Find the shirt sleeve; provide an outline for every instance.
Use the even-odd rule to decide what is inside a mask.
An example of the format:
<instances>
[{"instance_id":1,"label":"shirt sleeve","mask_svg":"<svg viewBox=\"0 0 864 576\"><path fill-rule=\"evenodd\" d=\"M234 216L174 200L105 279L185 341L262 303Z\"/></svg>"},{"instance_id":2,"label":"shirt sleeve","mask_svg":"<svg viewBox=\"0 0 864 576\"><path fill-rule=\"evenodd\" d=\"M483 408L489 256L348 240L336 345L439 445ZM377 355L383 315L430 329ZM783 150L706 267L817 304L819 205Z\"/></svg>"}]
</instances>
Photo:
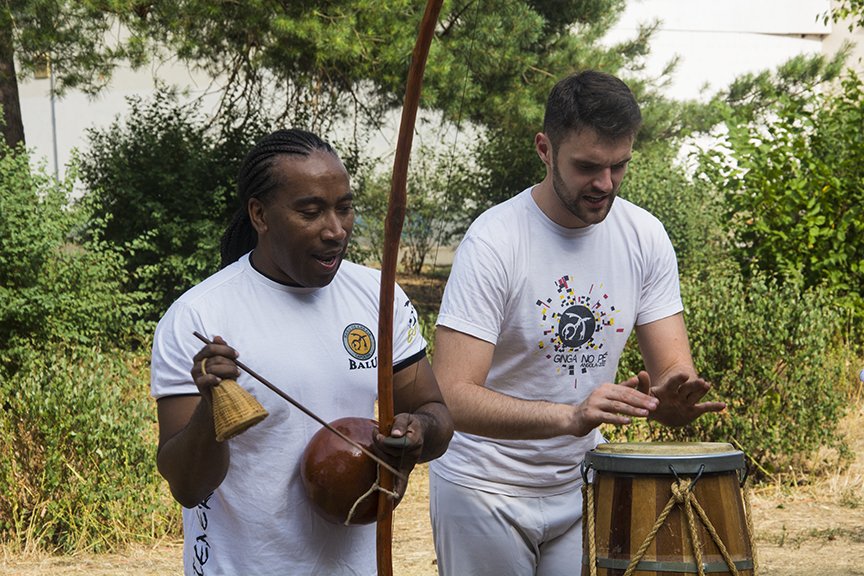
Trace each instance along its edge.
<instances>
[{"instance_id":1,"label":"shirt sleeve","mask_svg":"<svg viewBox=\"0 0 864 576\"><path fill-rule=\"evenodd\" d=\"M192 358L203 345L192 333L196 331L205 335L203 324L197 314L187 305L182 302L176 302L169 309L158 324L154 336L151 358L151 394L156 400L164 396L198 394L200 393L191 376Z\"/></svg>"},{"instance_id":2,"label":"shirt sleeve","mask_svg":"<svg viewBox=\"0 0 864 576\"><path fill-rule=\"evenodd\" d=\"M422 334L420 322L417 312L410 300L401 287L397 283L394 296L393 349L393 361L395 365L424 351L428 344Z\"/></svg>"},{"instance_id":3,"label":"shirt sleeve","mask_svg":"<svg viewBox=\"0 0 864 576\"><path fill-rule=\"evenodd\" d=\"M437 322L438 324L492 343L496 345L505 314L508 278L501 256L483 240L475 236L466 236L457 251L445 290Z\"/></svg>"},{"instance_id":4,"label":"shirt sleeve","mask_svg":"<svg viewBox=\"0 0 864 576\"><path fill-rule=\"evenodd\" d=\"M647 262L641 295L639 311L636 321L636 325L643 325L678 313L683 310L683 304L681 299L677 260L674 248L664 228L658 222L658 227L649 245L651 249Z\"/></svg>"}]
</instances>

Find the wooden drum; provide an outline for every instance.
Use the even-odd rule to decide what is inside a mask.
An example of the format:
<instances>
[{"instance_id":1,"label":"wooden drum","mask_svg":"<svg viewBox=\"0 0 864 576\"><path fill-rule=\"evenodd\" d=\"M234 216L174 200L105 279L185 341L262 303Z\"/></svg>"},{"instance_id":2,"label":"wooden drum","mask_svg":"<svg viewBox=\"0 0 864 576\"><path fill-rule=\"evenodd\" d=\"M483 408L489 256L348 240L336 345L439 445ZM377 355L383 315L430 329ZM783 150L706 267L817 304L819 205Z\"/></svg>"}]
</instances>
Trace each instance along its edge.
<instances>
[{"instance_id":1,"label":"wooden drum","mask_svg":"<svg viewBox=\"0 0 864 576\"><path fill-rule=\"evenodd\" d=\"M724 443L627 443L623 444L602 444L587 454L582 468L585 481L582 576L680 576L684 574L736 574L742 576L753 576L756 570L749 514L749 506L745 506L742 487L746 477L743 453Z\"/></svg>"}]
</instances>

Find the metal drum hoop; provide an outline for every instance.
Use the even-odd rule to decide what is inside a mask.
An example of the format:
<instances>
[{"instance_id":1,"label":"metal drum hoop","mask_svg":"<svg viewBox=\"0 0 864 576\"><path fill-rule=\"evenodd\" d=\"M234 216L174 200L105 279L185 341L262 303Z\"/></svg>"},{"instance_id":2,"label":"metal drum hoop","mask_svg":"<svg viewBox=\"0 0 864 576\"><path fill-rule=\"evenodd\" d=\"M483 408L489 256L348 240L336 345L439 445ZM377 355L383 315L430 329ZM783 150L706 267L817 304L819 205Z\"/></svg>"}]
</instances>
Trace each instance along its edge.
<instances>
[{"instance_id":1,"label":"metal drum hoop","mask_svg":"<svg viewBox=\"0 0 864 576\"><path fill-rule=\"evenodd\" d=\"M646 442L642 443L612 444L601 444L586 454L582 467L583 477L587 480L587 474L589 470L631 475L635 474L656 475L697 475L738 471L742 484L745 476L745 461L743 452L734 449L730 444L720 443L665 443Z\"/></svg>"}]
</instances>

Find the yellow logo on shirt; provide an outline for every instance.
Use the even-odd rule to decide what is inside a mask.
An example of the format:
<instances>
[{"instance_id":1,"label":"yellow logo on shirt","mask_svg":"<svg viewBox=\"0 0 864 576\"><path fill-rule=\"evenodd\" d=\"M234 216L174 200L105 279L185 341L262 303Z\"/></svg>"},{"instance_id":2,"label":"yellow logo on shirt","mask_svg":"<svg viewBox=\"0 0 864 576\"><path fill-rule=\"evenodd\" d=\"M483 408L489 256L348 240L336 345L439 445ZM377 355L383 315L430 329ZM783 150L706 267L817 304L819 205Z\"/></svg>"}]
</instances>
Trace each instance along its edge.
<instances>
[{"instance_id":1,"label":"yellow logo on shirt","mask_svg":"<svg viewBox=\"0 0 864 576\"><path fill-rule=\"evenodd\" d=\"M371 330L362 324L352 323L344 329L342 338L344 347L349 354L358 360L365 361L372 357L375 352L376 345L374 336Z\"/></svg>"}]
</instances>

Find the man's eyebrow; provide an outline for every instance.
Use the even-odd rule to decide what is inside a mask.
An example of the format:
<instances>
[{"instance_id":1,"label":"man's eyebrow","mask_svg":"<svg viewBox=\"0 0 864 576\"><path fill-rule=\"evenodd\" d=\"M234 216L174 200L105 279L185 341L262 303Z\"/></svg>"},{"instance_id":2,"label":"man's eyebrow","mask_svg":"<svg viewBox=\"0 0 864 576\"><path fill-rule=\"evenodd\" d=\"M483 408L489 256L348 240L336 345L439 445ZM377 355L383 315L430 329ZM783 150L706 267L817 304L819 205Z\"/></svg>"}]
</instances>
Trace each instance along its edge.
<instances>
[{"instance_id":1,"label":"man's eyebrow","mask_svg":"<svg viewBox=\"0 0 864 576\"><path fill-rule=\"evenodd\" d=\"M320 196L314 195L307 196L302 196L294 199L293 204L296 205L323 205L328 204L326 200ZM339 203L347 201L351 201L355 198L353 192L349 192L336 199L336 203Z\"/></svg>"},{"instance_id":2,"label":"man's eyebrow","mask_svg":"<svg viewBox=\"0 0 864 576\"><path fill-rule=\"evenodd\" d=\"M607 164L588 159L581 158L577 158L573 160L573 162L580 165L588 167L602 167L607 165ZM608 166L616 166L630 162L632 160L632 156L628 156L614 163Z\"/></svg>"},{"instance_id":3,"label":"man's eyebrow","mask_svg":"<svg viewBox=\"0 0 864 576\"><path fill-rule=\"evenodd\" d=\"M321 204L325 203L324 199L318 196L302 196L294 199L293 202L294 205L300 205Z\"/></svg>"}]
</instances>

